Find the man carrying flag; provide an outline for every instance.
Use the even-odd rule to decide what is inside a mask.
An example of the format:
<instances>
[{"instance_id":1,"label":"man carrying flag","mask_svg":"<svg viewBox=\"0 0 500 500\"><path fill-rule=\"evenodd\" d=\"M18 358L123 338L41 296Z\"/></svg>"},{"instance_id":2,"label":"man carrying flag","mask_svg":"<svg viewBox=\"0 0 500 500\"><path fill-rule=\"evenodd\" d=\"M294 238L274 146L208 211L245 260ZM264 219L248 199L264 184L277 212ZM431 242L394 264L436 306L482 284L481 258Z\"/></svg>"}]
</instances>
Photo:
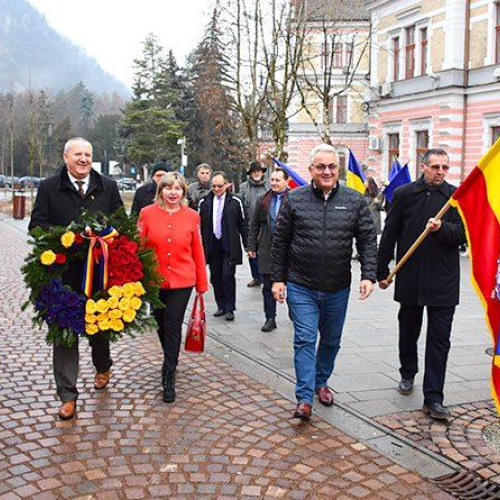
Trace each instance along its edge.
<instances>
[{"instance_id":1,"label":"man carrying flag","mask_svg":"<svg viewBox=\"0 0 500 500\"><path fill-rule=\"evenodd\" d=\"M434 419L450 419L451 413L443 405L443 392L454 311L459 301L460 268L459 263L459 246L465 242L464 228L456 209L450 209L441 219L433 218L449 200L456 188L444 180L450 168L448 154L442 149L430 149L423 157L421 165L422 177L395 190L393 201L387 217L379 248L377 278L381 289L388 288L389 265L396 245L398 262L425 228L429 228L430 233L398 273L396 279L394 299L401 304L398 316L399 324L399 352L401 380L398 389L401 394L408 395L413 391L414 378L418 371L417 342L421 331L424 306L427 310L427 332L423 389L424 395L424 410Z\"/></svg>"}]
</instances>

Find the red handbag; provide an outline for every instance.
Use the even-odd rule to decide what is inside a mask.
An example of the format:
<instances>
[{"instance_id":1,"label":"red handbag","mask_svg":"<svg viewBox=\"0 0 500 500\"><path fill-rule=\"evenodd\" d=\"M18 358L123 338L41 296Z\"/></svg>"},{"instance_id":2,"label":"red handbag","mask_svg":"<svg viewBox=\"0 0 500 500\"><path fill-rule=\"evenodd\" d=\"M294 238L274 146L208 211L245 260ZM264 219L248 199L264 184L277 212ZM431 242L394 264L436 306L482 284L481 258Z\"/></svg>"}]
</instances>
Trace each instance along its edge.
<instances>
[{"instance_id":1,"label":"red handbag","mask_svg":"<svg viewBox=\"0 0 500 500\"><path fill-rule=\"evenodd\" d=\"M204 351L205 338L206 334L206 322L205 307L203 293L197 293L195 297L191 315L187 325L187 331L185 345L185 351L194 352L200 353Z\"/></svg>"}]
</instances>

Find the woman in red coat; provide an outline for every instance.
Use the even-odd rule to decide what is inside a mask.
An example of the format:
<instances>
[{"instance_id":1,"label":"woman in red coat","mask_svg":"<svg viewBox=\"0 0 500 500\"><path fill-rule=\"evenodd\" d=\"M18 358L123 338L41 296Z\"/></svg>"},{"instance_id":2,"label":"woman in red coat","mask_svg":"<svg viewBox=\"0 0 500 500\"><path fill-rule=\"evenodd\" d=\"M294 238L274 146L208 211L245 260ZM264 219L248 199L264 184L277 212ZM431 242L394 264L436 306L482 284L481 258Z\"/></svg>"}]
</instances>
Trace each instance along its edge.
<instances>
[{"instance_id":1,"label":"woman in red coat","mask_svg":"<svg viewBox=\"0 0 500 500\"><path fill-rule=\"evenodd\" d=\"M164 353L164 361L162 369L162 382L164 390L163 401L172 403L175 399L175 375L180 348L182 333L182 326L187 306L193 287L200 293L206 292L208 288L205 260L200 231L200 217L197 212L187 207L187 185L183 176L175 171L163 176L158 185L155 202L141 210L138 224L140 233L146 246L154 249L158 260L158 269L163 278L159 297L165 305L165 309L155 310L154 314L158 324L158 333Z\"/></svg>"}]
</instances>

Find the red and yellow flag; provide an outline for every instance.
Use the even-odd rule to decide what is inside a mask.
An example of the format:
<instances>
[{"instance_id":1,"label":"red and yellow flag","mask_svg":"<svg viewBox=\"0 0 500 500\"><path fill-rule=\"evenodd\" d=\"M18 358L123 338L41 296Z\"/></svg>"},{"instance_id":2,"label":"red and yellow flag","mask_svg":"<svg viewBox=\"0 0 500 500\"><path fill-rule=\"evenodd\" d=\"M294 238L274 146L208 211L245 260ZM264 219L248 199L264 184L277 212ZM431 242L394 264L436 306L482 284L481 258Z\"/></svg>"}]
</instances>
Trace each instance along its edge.
<instances>
[{"instance_id":1,"label":"red and yellow flag","mask_svg":"<svg viewBox=\"0 0 500 500\"><path fill-rule=\"evenodd\" d=\"M464 223L468 240L471 263L471 280L485 309L487 322L492 338L494 349L491 377L492 394L500 414L500 277L499 271L500 247L500 138L480 161L478 165L454 193L450 203L459 210Z\"/></svg>"}]
</instances>

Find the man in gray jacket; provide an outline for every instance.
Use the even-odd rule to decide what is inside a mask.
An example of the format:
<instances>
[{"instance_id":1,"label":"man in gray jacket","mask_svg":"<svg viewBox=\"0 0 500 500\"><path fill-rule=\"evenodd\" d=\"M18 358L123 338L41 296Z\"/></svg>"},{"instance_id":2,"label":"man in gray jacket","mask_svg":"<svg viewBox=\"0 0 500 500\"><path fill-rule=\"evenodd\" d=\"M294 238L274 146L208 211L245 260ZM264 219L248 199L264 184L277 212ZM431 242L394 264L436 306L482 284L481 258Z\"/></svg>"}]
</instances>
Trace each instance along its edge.
<instances>
[{"instance_id":1,"label":"man in gray jacket","mask_svg":"<svg viewBox=\"0 0 500 500\"><path fill-rule=\"evenodd\" d=\"M211 185L212 167L206 163L202 163L197 166L196 171L196 176L198 180L189 185L187 194L189 206L195 210L197 210L200 200L211 192Z\"/></svg>"}]
</instances>

